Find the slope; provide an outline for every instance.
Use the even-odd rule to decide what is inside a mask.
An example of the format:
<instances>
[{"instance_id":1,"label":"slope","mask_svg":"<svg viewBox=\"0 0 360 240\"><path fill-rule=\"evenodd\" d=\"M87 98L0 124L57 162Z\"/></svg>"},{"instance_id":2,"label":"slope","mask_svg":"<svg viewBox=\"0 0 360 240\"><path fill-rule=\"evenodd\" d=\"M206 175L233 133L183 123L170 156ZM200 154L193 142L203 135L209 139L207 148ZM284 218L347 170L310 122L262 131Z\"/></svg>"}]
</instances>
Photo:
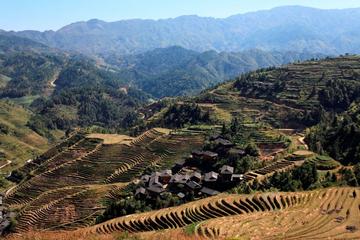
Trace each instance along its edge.
<instances>
[{"instance_id":1,"label":"slope","mask_svg":"<svg viewBox=\"0 0 360 240\"><path fill-rule=\"evenodd\" d=\"M201 53L179 47L168 47L170 48L157 49L140 54L124 56L117 54L102 55L106 62L119 68L120 74L122 78L134 84L144 91L158 98L169 96L190 95L198 93L202 90L229 79L236 77L242 73L270 66L278 66L290 62L301 61L312 58L325 57L321 54L300 53L292 52L269 52L258 50L251 50L237 53L233 52L224 52L218 53L214 51L207 51Z\"/></svg>"}]
</instances>

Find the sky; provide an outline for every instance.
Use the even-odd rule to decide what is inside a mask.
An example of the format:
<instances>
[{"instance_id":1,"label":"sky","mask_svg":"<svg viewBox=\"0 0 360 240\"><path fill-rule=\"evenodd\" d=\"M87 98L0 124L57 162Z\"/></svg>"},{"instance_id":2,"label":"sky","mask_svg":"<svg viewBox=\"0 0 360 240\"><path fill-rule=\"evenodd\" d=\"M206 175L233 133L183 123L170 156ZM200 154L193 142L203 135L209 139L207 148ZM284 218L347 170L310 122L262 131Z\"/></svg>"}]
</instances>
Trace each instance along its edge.
<instances>
[{"instance_id":1,"label":"sky","mask_svg":"<svg viewBox=\"0 0 360 240\"><path fill-rule=\"evenodd\" d=\"M222 18L237 14L267 9L280 6L297 5L306 6L324 9L334 9L353 8L360 7L360 0L0 0L0 29L17 31L22 30L57 30L64 26L74 22L83 21L96 18L106 21L113 21L136 18L147 19L157 19L172 18L183 15L194 15L210 17Z\"/></svg>"}]
</instances>

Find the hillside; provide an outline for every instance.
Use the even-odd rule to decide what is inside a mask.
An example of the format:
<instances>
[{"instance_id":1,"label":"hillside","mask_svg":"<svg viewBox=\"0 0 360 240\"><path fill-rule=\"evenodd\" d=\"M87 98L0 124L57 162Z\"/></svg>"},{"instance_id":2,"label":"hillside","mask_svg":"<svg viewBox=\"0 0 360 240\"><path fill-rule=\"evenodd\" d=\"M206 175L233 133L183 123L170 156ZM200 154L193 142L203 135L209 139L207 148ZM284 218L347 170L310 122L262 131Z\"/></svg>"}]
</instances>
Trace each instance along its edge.
<instances>
[{"instance_id":1,"label":"hillside","mask_svg":"<svg viewBox=\"0 0 360 240\"><path fill-rule=\"evenodd\" d=\"M80 132L72 134L69 138L28 163L18 170L24 178L22 183L7 193L4 200L9 207L20 210L17 220L16 231L23 232L30 230L46 230L75 229L93 224L95 220L105 209L104 202L120 197L124 188L133 180L138 177L148 168L155 167L161 170L171 166L202 144L204 140L203 134L181 134L171 133L166 129L152 129L135 138L118 135L94 134L87 136Z\"/></svg>"},{"instance_id":2,"label":"hillside","mask_svg":"<svg viewBox=\"0 0 360 240\"><path fill-rule=\"evenodd\" d=\"M127 82L123 81L117 72L110 71L98 65L94 60L81 56L59 51L29 40L17 37L0 35L0 98L6 98L27 107L35 113L29 121L29 126L38 133L49 138L53 137L48 131L58 129L65 130L79 126L106 126L110 128L122 128L132 124L138 119L133 110L148 98L146 94L129 86Z\"/></svg>"},{"instance_id":3,"label":"hillside","mask_svg":"<svg viewBox=\"0 0 360 240\"><path fill-rule=\"evenodd\" d=\"M268 10L237 15L222 19L217 19L209 17L183 16L177 18L158 20L126 20L114 22L107 22L95 19L84 22L78 22L65 26L57 31L40 32L36 31L10 32L19 36L26 37L53 47L80 52L89 55L95 55L112 52L126 54L137 52L143 52L157 48L162 48L177 45L189 49L200 51L214 50L219 51L240 51L257 48L265 50L308 52L319 52L329 54L338 54L347 52L358 53L360 39L358 33L360 9L324 10L295 6L293 7L281 7Z\"/></svg>"},{"instance_id":4,"label":"hillside","mask_svg":"<svg viewBox=\"0 0 360 240\"><path fill-rule=\"evenodd\" d=\"M189 95L199 93L200 91L237 76L243 73L270 66L278 66L287 63L315 58L324 57L322 54L317 54L290 52L269 52L258 50L252 50L241 52L224 52L218 53L214 51L207 51L201 53L179 47L168 47L170 48L157 49L140 54L134 55L121 56L118 54L102 55L105 61L119 69L121 77L128 82L132 83L144 91L158 98L170 96Z\"/></svg>"},{"instance_id":5,"label":"hillside","mask_svg":"<svg viewBox=\"0 0 360 240\"><path fill-rule=\"evenodd\" d=\"M7 176L11 171L22 166L27 160L31 159L45 151L49 148L49 140L39 135L28 127L27 123L33 114L25 109L10 102L0 100L0 179L1 183L0 187L1 191L5 186L1 185L7 183L3 182L3 177ZM53 134L59 137L61 136L61 132L55 132L54 130Z\"/></svg>"},{"instance_id":6,"label":"hillside","mask_svg":"<svg viewBox=\"0 0 360 240\"><path fill-rule=\"evenodd\" d=\"M358 226L357 218L360 213L358 208L359 200L359 191L355 188L341 188L302 193L265 193L245 196L239 195L224 195L199 201L173 208L142 214L137 214L112 220L81 231L88 231L94 233L107 234L121 231L138 232L166 229L181 228L193 222L196 236L200 236L210 239L222 237L230 237L239 236L255 239L259 238L274 239L292 238L297 239L332 238L350 239L358 237L360 233L351 230L349 226Z\"/></svg>"},{"instance_id":7,"label":"hillside","mask_svg":"<svg viewBox=\"0 0 360 240\"><path fill-rule=\"evenodd\" d=\"M87 229L70 232L53 232L37 234L30 233L10 239L30 239L27 237L35 237L40 240L44 239L85 239L89 238L103 240L126 239L215 239L226 239L240 236L247 239L305 239L355 239L359 238L357 217L360 213L358 207L360 194L358 188L339 188L333 189L294 193L266 193L247 195L224 195L194 202L190 204L144 214L137 214L124 218L116 219ZM124 233L125 230L133 234Z\"/></svg>"},{"instance_id":8,"label":"hillside","mask_svg":"<svg viewBox=\"0 0 360 240\"><path fill-rule=\"evenodd\" d=\"M359 56L343 56L262 69L242 75L238 78L202 92L198 97L175 99L164 99L136 110L144 119L131 131L136 137L115 134L91 133L81 130L70 133L64 141L15 170L8 179L20 183L7 191L3 200L9 211L16 212L16 224L12 224L12 230L18 233L65 230L62 236L69 238L99 235L100 238L132 233L131 237L148 239L185 234L190 234L192 238L226 238L240 235L255 239L265 235L269 240L285 237L296 239L330 238L338 234L343 239L357 238L360 226L357 220L359 200L360 162L356 157L350 162L344 161L352 156L359 143L356 139L358 111L358 72L360 61ZM334 130L339 130L336 153L332 152L328 142L334 138L321 137L323 147L322 151L313 147L319 145L316 140L312 144L311 136L331 135ZM321 125L335 115L339 121L323 129ZM89 79L80 74L80 79ZM247 226L248 231L238 226ZM351 143L344 138L354 139ZM223 223L229 226L225 231ZM313 127L304 132L307 126ZM260 224L253 225L254 220Z\"/></svg>"}]
</instances>

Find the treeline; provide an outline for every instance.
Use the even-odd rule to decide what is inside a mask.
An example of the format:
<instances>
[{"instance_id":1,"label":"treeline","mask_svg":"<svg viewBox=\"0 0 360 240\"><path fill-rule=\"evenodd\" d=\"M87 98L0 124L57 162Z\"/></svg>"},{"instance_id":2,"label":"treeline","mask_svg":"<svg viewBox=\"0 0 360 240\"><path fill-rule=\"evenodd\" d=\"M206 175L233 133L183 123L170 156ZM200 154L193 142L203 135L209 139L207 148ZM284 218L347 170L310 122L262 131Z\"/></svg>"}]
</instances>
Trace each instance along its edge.
<instances>
[{"instance_id":1,"label":"treeline","mask_svg":"<svg viewBox=\"0 0 360 240\"><path fill-rule=\"evenodd\" d=\"M49 87L49 82L51 79L64 63L65 59L59 56L50 54L42 54L34 52L19 52L0 56L0 73L11 78L4 88L0 89L0 97L16 98L31 95L36 95L43 94L46 88Z\"/></svg>"},{"instance_id":2,"label":"treeline","mask_svg":"<svg viewBox=\"0 0 360 240\"><path fill-rule=\"evenodd\" d=\"M49 97L44 96L37 99L30 106L36 114L31 118L28 124L30 128L42 135L48 135L48 129L59 129L66 130L73 127L86 127L94 125L111 129L115 129L127 128L136 124L139 119L135 109L147 99L147 95L138 90L131 88L126 88L126 85L117 77L116 73L112 73L98 68L90 61L82 59L73 59L67 63L67 67L61 72L56 82L56 88L53 94Z\"/></svg>"},{"instance_id":3,"label":"treeline","mask_svg":"<svg viewBox=\"0 0 360 240\"><path fill-rule=\"evenodd\" d=\"M205 123L211 123L210 115L209 111L202 110L197 104L193 103L186 103L182 104L171 104L162 117L156 124L164 127L173 128L180 128L186 125L193 125Z\"/></svg>"},{"instance_id":4,"label":"treeline","mask_svg":"<svg viewBox=\"0 0 360 240\"><path fill-rule=\"evenodd\" d=\"M360 103L353 103L347 112L340 114L333 114L322 120L320 124L311 128L307 133L306 140L311 149L320 153L326 152L332 157L345 165L352 165L360 162Z\"/></svg>"}]
</instances>

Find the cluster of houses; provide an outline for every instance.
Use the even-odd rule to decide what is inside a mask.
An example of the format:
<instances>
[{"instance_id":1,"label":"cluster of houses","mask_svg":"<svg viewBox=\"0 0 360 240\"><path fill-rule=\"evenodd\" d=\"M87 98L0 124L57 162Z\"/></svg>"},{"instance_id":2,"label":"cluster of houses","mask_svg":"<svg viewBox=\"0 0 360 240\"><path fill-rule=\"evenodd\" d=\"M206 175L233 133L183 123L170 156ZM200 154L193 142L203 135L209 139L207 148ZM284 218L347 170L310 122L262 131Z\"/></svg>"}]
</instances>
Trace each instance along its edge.
<instances>
[{"instance_id":1,"label":"cluster of houses","mask_svg":"<svg viewBox=\"0 0 360 240\"><path fill-rule=\"evenodd\" d=\"M223 188L227 186L229 187L242 181L245 177L241 174L234 174L234 168L230 166L225 165L220 168L219 172L212 171L204 174L194 169L184 167L177 174L172 174L172 170L165 170L161 172L155 172L150 175L144 175L140 178L141 186L136 189L135 196L140 198L147 197L156 197L167 192L177 195L181 200L190 194L194 196L200 195L213 196L221 193L217 190L223 190Z\"/></svg>"},{"instance_id":2,"label":"cluster of houses","mask_svg":"<svg viewBox=\"0 0 360 240\"><path fill-rule=\"evenodd\" d=\"M144 175L140 178L141 186L136 189L135 196L140 198L155 197L169 192L177 195L181 200L189 195L195 196L200 195L211 196L219 194L220 192L229 188L245 180L243 174L234 174L234 168L224 164L217 172L211 171L203 173L195 167L186 167L180 166L174 175L172 170L165 170L161 172L155 172L150 175ZM219 135L212 135L210 140L214 146L215 151L193 151L188 161L200 162L204 165L212 165L219 159L219 155L230 154L245 156L245 151L240 149L235 148L233 143L228 140L223 138Z\"/></svg>"}]
</instances>

